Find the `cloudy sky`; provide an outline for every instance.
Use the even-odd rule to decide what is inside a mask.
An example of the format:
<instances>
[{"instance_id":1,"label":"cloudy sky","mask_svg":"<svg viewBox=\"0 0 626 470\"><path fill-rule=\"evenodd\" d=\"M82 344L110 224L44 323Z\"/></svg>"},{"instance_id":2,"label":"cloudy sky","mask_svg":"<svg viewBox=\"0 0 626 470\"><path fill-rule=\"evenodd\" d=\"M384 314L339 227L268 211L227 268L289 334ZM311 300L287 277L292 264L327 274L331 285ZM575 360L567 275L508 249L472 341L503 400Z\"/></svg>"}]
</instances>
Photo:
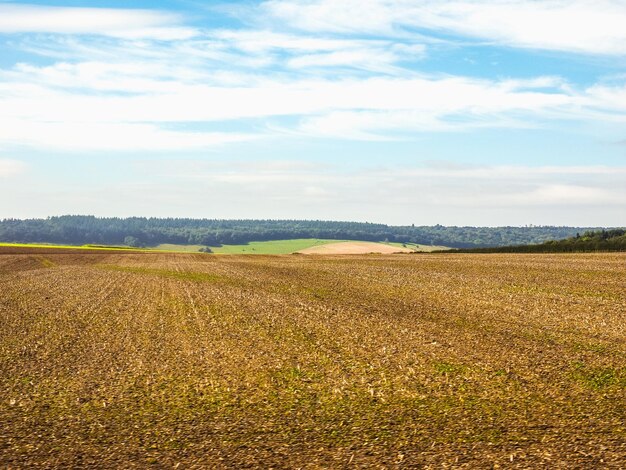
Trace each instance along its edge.
<instances>
[{"instance_id":1,"label":"cloudy sky","mask_svg":"<svg viewBox=\"0 0 626 470\"><path fill-rule=\"evenodd\" d=\"M625 226L626 220L626 0L294 0L206 2L192 0L0 2L0 218L76 214L232 218L287 218L370 221L396 224Z\"/></svg>"}]
</instances>

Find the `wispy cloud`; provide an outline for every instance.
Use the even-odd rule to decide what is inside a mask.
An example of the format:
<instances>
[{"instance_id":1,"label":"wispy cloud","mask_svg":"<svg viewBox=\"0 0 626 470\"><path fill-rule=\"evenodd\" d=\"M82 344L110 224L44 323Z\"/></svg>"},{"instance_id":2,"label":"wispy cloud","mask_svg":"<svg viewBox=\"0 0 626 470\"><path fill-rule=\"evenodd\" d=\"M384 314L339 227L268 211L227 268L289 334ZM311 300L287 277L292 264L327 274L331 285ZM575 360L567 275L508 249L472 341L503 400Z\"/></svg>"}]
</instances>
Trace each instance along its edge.
<instances>
[{"instance_id":1,"label":"wispy cloud","mask_svg":"<svg viewBox=\"0 0 626 470\"><path fill-rule=\"evenodd\" d=\"M626 122L626 85L620 79L589 86L576 85L559 76L481 78L424 71L414 65L431 54L427 32L449 32L516 46L572 49L568 41L587 52L618 53L625 33L612 26L624 13L620 2L594 1L595 14L588 1L441 1L373 0L368 2L317 0L273 0L248 9L259 16L242 28L197 29L186 26L184 16L161 11L0 4L0 33L46 32L52 35L21 35L12 41L15 47L45 56L47 63L25 62L0 70L0 146L24 146L77 151L200 150L227 143L270 137L370 140L406 139L417 133L509 128L536 128L562 120L582 122ZM585 14L616 17L601 27L582 28L575 40L568 34ZM542 28L560 14L558 26L548 35ZM193 132L185 128L187 123L199 124Z\"/></svg>"},{"instance_id":2,"label":"wispy cloud","mask_svg":"<svg viewBox=\"0 0 626 470\"><path fill-rule=\"evenodd\" d=\"M160 80L124 74L122 66L117 80L106 80L106 64L82 68L60 67L36 71L31 68L10 73L10 79L0 83L0 106L3 110L0 142L21 143L28 145L101 149L113 149L126 144L131 148L176 147L187 148L250 138L243 134L196 134L167 131L166 124L178 122L214 122L254 118L289 117L303 118L295 128L282 130L296 134L356 139L369 139L397 130L429 131L462 129L473 126L489 127L524 126L507 115L531 113L534 121L541 112L566 112L578 99L566 93L544 93L513 88L507 84L458 78L448 79L354 79L338 81L318 80L262 81L253 85L235 87L189 84L171 79ZM19 79L19 73L28 74L24 79Z\"/></svg>"},{"instance_id":3,"label":"wispy cloud","mask_svg":"<svg viewBox=\"0 0 626 470\"><path fill-rule=\"evenodd\" d=\"M64 7L16 4L0 4L0 33L45 33L68 34L102 35L128 39L151 38L163 40L187 39L197 34L197 30L182 25L182 19L177 15L152 10Z\"/></svg>"},{"instance_id":4,"label":"wispy cloud","mask_svg":"<svg viewBox=\"0 0 626 470\"><path fill-rule=\"evenodd\" d=\"M0 71L0 106L3 111L0 144L5 143L69 148L110 150L127 145L131 148L189 149L251 139L250 132L227 133L210 131L211 123L252 119L264 119L254 132L260 135L325 137L364 140L406 139L406 132L459 131L480 128L515 128L536 127L555 119L568 120L625 121L626 87L602 85L578 91L558 77L539 77L523 80L495 80L448 76L402 75L398 77L379 76L332 79L325 77L286 76L279 73L257 76L249 70L237 72L158 60L141 62L97 61L72 63L64 62L48 66L19 64L10 70ZM206 131L186 132L171 129L170 123L209 123ZM281 118L295 118L288 125Z\"/></svg>"},{"instance_id":5,"label":"wispy cloud","mask_svg":"<svg viewBox=\"0 0 626 470\"><path fill-rule=\"evenodd\" d=\"M471 38L476 38L507 46L553 50L590 54L626 55L626 6L622 0L541 0L430 0L417 2L408 0L373 0L366 2L351 0L338 2L333 0L270 0L262 4L261 9L264 14L304 31L328 32L348 34L372 34L388 36L409 36L417 30L422 34L429 31L450 33Z\"/></svg>"},{"instance_id":6,"label":"wispy cloud","mask_svg":"<svg viewBox=\"0 0 626 470\"><path fill-rule=\"evenodd\" d=\"M10 146L29 147L46 150L72 152L103 152L107 151L126 152L148 151L155 152L183 152L206 149L230 143L249 141L262 136L235 132L196 132L168 130L153 124L88 122L72 121L50 122L32 121L24 119L18 120L5 120L0 118L0 146Z\"/></svg>"}]
</instances>

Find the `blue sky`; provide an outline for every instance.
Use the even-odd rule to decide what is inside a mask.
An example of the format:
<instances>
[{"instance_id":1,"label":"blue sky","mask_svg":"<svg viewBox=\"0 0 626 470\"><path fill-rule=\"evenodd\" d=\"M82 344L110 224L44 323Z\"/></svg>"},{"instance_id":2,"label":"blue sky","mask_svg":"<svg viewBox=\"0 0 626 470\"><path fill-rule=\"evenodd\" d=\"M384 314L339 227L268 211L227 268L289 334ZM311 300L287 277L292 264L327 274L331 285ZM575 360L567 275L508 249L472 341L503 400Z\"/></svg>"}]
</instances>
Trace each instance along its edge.
<instances>
[{"instance_id":1,"label":"blue sky","mask_svg":"<svg viewBox=\"0 0 626 470\"><path fill-rule=\"evenodd\" d=\"M191 1L129 2L34 1L29 3L0 1L0 218L77 214L228 218L295 218L370 221L397 224L626 226L626 1L494 0L292 0L209 2Z\"/></svg>"}]
</instances>

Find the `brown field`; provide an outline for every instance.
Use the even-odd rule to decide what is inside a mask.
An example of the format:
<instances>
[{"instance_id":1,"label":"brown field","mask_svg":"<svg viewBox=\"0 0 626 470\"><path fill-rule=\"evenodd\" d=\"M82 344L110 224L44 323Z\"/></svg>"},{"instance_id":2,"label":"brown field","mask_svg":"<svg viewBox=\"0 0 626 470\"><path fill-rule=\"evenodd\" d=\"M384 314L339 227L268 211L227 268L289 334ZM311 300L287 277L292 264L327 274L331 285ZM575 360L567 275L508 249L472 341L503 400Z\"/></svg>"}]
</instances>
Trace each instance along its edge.
<instances>
[{"instance_id":1,"label":"brown field","mask_svg":"<svg viewBox=\"0 0 626 470\"><path fill-rule=\"evenodd\" d=\"M370 253L389 254L403 252L413 252L414 250L400 246L394 246L378 243L362 241L350 241L346 242L341 242L324 244L315 246L298 251L297 253L306 254L341 255L366 254Z\"/></svg>"},{"instance_id":2,"label":"brown field","mask_svg":"<svg viewBox=\"0 0 626 470\"><path fill-rule=\"evenodd\" d=\"M529 255L285 256L224 256L144 253L99 253L59 254L50 252L0 255L0 468L74 467L261 468L621 468L626 460L626 254Z\"/></svg>"}]
</instances>

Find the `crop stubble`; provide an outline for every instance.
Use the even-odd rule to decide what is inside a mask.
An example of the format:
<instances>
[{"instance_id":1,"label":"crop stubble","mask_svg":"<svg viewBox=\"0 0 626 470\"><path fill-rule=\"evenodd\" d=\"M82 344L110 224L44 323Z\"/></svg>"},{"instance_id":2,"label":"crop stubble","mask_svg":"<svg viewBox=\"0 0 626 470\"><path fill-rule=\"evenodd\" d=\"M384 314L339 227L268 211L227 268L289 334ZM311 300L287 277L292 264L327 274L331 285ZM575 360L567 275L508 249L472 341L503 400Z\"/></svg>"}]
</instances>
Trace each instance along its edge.
<instances>
[{"instance_id":1,"label":"crop stubble","mask_svg":"<svg viewBox=\"0 0 626 470\"><path fill-rule=\"evenodd\" d=\"M0 389L0 465L9 467L42 466L131 466L294 467L312 468L361 466L454 467L619 467L626 458L625 404L626 368L626 255L535 255L256 256L252 257L175 254L63 253L44 252L0 255Z\"/></svg>"}]
</instances>

